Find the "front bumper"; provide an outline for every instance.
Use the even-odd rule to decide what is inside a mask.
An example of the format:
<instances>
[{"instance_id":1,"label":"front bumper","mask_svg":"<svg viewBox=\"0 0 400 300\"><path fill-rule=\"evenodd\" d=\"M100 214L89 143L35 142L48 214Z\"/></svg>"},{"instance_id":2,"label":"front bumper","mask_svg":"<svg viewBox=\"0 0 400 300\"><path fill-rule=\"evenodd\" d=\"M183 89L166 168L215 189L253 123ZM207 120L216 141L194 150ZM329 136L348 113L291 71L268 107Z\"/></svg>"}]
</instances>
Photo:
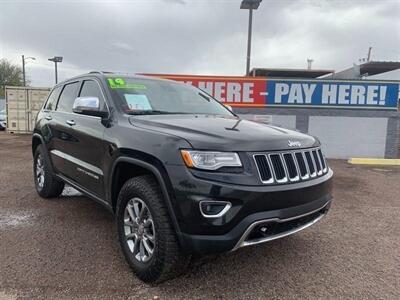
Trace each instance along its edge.
<instances>
[{"instance_id":1,"label":"front bumper","mask_svg":"<svg viewBox=\"0 0 400 300\"><path fill-rule=\"evenodd\" d=\"M180 229L180 239L182 248L190 253L209 254L225 252L237 249L241 247L271 240L297 232L313 224L322 218L329 209L331 200L332 180L333 173L330 169L325 175L309 181L275 186L257 185L259 186L233 185L200 179L194 176L184 168L177 167L174 171L174 176L170 177L175 191L173 199L173 205ZM221 218L204 218L199 209L199 202L204 200L227 201L233 205ZM260 225L266 226L269 230L261 235L254 234L253 230Z\"/></svg>"},{"instance_id":2,"label":"front bumper","mask_svg":"<svg viewBox=\"0 0 400 300\"><path fill-rule=\"evenodd\" d=\"M305 214L286 219L269 219L257 221L253 223L248 227L232 250L233 251L246 246L254 245L274 240L285 237L298 232L307 228L318 222L320 220L326 215L330 207L330 202L321 208Z\"/></svg>"},{"instance_id":3,"label":"front bumper","mask_svg":"<svg viewBox=\"0 0 400 300\"><path fill-rule=\"evenodd\" d=\"M325 216L330 208L331 201L331 197L327 197L322 201L316 201L323 204L326 201L325 205L315 210L311 210L305 207L296 207L288 209L276 211L264 212L251 215L238 224L234 229L227 233L222 235L198 235L182 234L183 248L188 252L202 254L213 254L234 251L242 247L258 244L287 236L293 234L313 225ZM278 225L278 230L272 230L272 232L260 237L252 238L251 235L258 226L267 226L267 231L269 225L275 226L282 223L284 227L282 230ZM270 217L273 215L292 215L294 211L303 211L308 209L310 211L290 218L284 218ZM314 205L307 205L307 207L313 207ZM287 223L291 223L287 227Z\"/></svg>"}]
</instances>

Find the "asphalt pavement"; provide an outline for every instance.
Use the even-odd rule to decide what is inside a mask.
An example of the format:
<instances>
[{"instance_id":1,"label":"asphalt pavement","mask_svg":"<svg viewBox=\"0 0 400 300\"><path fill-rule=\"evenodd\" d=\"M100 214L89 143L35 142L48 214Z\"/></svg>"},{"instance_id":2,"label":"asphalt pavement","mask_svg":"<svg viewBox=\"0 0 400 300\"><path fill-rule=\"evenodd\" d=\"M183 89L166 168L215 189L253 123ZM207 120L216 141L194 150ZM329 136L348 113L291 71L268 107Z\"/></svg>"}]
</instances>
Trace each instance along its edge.
<instances>
[{"instance_id":1,"label":"asphalt pavement","mask_svg":"<svg viewBox=\"0 0 400 300\"><path fill-rule=\"evenodd\" d=\"M131 272L123 257L118 245L114 220L111 214L99 205L69 188L60 199L43 200L36 194L32 176L32 160L30 146L30 136L22 136L0 133L0 299L214 299L400 299L400 168L365 167L348 165L345 161L333 160L329 162L335 172L334 187L334 201L328 216L313 226L293 236L256 246L239 249L235 252L195 260L186 274L180 277L156 286L147 285L138 280Z\"/></svg>"}]
</instances>

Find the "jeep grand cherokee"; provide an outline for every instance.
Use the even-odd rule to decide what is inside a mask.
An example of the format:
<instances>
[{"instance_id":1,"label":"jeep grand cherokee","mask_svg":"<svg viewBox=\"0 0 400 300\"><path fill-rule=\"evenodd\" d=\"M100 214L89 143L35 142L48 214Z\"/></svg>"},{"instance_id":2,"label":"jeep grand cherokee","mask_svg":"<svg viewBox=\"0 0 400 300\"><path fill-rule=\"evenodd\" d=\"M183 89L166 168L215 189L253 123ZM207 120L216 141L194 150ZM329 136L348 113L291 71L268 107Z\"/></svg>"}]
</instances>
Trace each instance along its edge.
<instances>
[{"instance_id":1,"label":"jeep grand cherokee","mask_svg":"<svg viewBox=\"0 0 400 300\"><path fill-rule=\"evenodd\" d=\"M298 132L241 119L228 108L203 91L181 83L153 78L101 72L92 72L60 83L54 87L37 118L32 143L35 185L39 195L45 198L56 197L61 194L66 183L108 208L116 217L118 238L125 258L138 277L146 282L159 282L175 276L184 270L193 254L212 254L231 251L247 246L266 242L292 234L312 225L323 217L330 207L332 170L328 167L318 139Z\"/></svg>"}]
</instances>

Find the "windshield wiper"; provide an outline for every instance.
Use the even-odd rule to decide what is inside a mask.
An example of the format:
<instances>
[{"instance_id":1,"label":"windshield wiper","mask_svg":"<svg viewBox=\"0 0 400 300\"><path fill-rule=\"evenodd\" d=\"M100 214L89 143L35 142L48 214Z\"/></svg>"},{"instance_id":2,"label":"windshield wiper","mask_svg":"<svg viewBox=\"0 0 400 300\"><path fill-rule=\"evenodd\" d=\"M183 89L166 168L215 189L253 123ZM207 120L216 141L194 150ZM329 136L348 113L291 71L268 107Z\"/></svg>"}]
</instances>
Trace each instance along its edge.
<instances>
[{"instance_id":1,"label":"windshield wiper","mask_svg":"<svg viewBox=\"0 0 400 300\"><path fill-rule=\"evenodd\" d=\"M211 98L210 98L205 95L201 93L198 93L201 97L205 99L206 101L211 102Z\"/></svg>"},{"instance_id":2,"label":"windshield wiper","mask_svg":"<svg viewBox=\"0 0 400 300\"><path fill-rule=\"evenodd\" d=\"M174 112L158 110L145 110L141 111L131 111L127 112L128 114L133 115L148 115L165 114L187 114L189 113L181 112Z\"/></svg>"}]
</instances>

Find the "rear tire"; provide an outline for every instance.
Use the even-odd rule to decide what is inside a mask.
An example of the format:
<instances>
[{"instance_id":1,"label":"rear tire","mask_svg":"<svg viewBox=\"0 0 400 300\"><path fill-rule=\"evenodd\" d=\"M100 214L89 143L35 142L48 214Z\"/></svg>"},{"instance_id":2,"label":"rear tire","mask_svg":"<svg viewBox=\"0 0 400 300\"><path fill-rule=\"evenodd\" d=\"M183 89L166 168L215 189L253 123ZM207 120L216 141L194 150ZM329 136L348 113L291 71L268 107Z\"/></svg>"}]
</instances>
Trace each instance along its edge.
<instances>
[{"instance_id":1,"label":"rear tire","mask_svg":"<svg viewBox=\"0 0 400 300\"><path fill-rule=\"evenodd\" d=\"M54 174L50 163L46 155L45 148L43 145L39 145L35 150L33 167L35 186L37 191L40 196L44 198L54 198L60 196L64 188L64 183L56 178Z\"/></svg>"},{"instance_id":2,"label":"rear tire","mask_svg":"<svg viewBox=\"0 0 400 300\"><path fill-rule=\"evenodd\" d=\"M128 263L135 274L143 281L149 283L158 283L175 277L181 274L186 268L190 260L190 256L183 254L178 243L177 237L165 204L164 198L157 182L151 175L146 175L133 178L127 181L123 186L119 194L117 208L117 227L119 239L123 253Z\"/></svg>"}]
</instances>

